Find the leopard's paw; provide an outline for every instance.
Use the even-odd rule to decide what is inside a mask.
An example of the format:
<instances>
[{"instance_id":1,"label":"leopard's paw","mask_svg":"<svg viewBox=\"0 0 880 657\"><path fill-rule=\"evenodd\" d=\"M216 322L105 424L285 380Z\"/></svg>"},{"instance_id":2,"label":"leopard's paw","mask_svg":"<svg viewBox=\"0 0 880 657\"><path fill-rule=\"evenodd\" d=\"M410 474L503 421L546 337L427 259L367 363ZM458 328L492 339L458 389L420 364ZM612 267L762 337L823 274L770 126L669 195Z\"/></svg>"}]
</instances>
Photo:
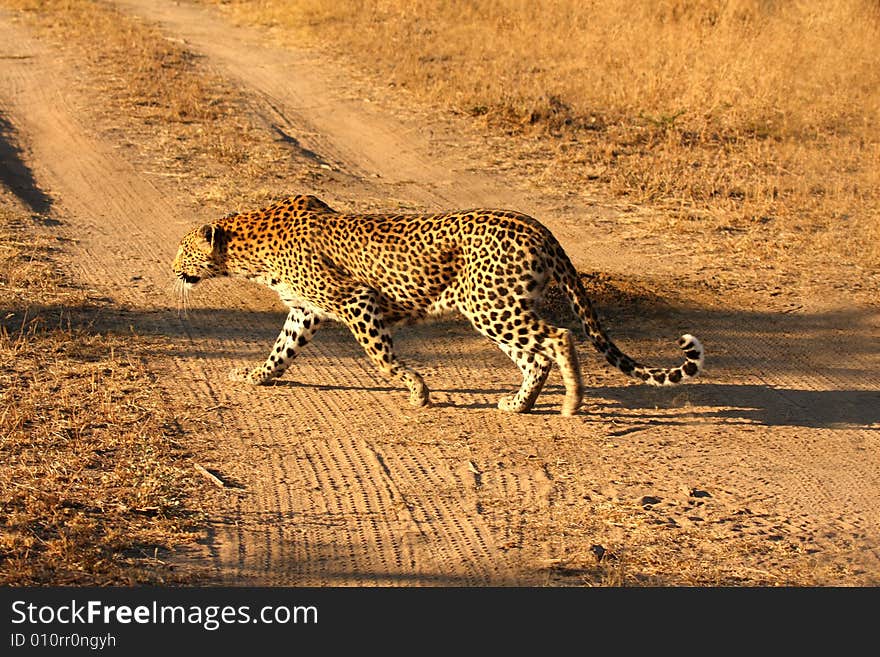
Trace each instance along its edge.
<instances>
[{"instance_id":1,"label":"leopard's paw","mask_svg":"<svg viewBox=\"0 0 880 657\"><path fill-rule=\"evenodd\" d=\"M270 381L271 377L267 375L262 368L242 367L238 367L231 369L228 375L228 379L235 382L251 384L252 385L264 385Z\"/></svg>"}]
</instances>

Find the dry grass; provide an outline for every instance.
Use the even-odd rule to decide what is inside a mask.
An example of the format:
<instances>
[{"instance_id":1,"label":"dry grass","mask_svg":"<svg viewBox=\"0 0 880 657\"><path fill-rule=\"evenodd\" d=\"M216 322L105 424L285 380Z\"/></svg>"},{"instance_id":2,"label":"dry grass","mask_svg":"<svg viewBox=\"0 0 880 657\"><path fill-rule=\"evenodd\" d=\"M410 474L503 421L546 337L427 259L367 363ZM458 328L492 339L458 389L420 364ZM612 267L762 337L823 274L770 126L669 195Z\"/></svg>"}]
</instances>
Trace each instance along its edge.
<instances>
[{"instance_id":1,"label":"dry grass","mask_svg":"<svg viewBox=\"0 0 880 657\"><path fill-rule=\"evenodd\" d=\"M198 486L189 454L178 441L184 432L159 393L146 363L168 346L159 339L102 332L91 323L103 301L94 302L79 288L65 284L69 277L59 266L64 257L54 239L17 202L0 194L0 487L0 585L89 585L193 582L201 574L176 570L166 555L177 546L194 540L194 510L185 503ZM243 94L204 68L198 58L142 21L95 0L3 0L82 68L79 84L97 100L88 110L93 127L128 147L145 169L184 180L196 197L226 207L277 196L276 178L297 179L290 153L253 118ZM15 135L2 135L9 144Z\"/></svg>"},{"instance_id":2,"label":"dry grass","mask_svg":"<svg viewBox=\"0 0 880 657\"><path fill-rule=\"evenodd\" d=\"M113 8L93 0L4 0L4 5L20 12L45 33L56 37L58 44L77 49L91 67L105 71L97 82L103 91L138 119L158 125L168 123L198 124L210 127L210 122L230 111L222 88L217 88L216 81L192 73L197 65L194 56L178 45L162 38L153 30ZM116 74L124 63L125 76Z\"/></svg>"},{"instance_id":3,"label":"dry grass","mask_svg":"<svg viewBox=\"0 0 880 657\"><path fill-rule=\"evenodd\" d=\"M87 585L192 582L201 574L177 571L165 555L176 546L194 540L194 511L184 504L197 486L188 452L178 441L184 432L158 392L146 362L167 347L161 340L102 332L90 323L104 301L93 302L84 291L64 283L70 277L58 266L64 257L55 241L17 203L0 195L0 484L1 496L0 583L16 585ZM287 150L258 123L241 92L206 70L197 57L144 22L95 0L2 0L81 68L80 86L98 100L87 110L93 127L122 145L127 145L146 170L184 181L196 197L225 207L253 203L279 194L274 179L296 179L296 167Z\"/></svg>"},{"instance_id":4,"label":"dry grass","mask_svg":"<svg viewBox=\"0 0 880 657\"><path fill-rule=\"evenodd\" d=\"M197 486L187 450L177 442L182 432L144 363L167 347L161 340L102 332L91 323L103 301L96 302L69 281L56 240L38 226L42 217L33 217L10 198L0 195L0 465L0 526L0 583L15 585L91 585L190 582L200 574L179 572L165 557L169 550L194 539L194 512L184 504ZM201 68L197 58L144 23L94 0L4 0L5 4L21 10L33 26L84 66L81 84L102 100L89 109L94 127L134 146L148 169L185 177L197 195L213 196L223 204L269 192L228 183L231 175L272 177L276 161L288 154L249 120L242 94Z\"/></svg>"},{"instance_id":5,"label":"dry grass","mask_svg":"<svg viewBox=\"0 0 880 657\"><path fill-rule=\"evenodd\" d=\"M852 259L850 243L859 242L859 261L880 264L880 6L875 0L831 0L819 3L760 0L664 0L646 3L563 0L533 4L519 0L446 2L385 0L283 2L279 0L223 0L218 3L240 19L274 26L289 42L321 44L367 69L391 86L405 87L427 103L475 118L504 150L515 150L517 163L536 185L576 191L597 186L663 212L668 219L663 230L748 235L737 241L739 250L778 256L796 248Z\"/></svg>"},{"instance_id":6,"label":"dry grass","mask_svg":"<svg viewBox=\"0 0 880 657\"><path fill-rule=\"evenodd\" d=\"M131 156L140 159L148 175L159 175L164 182L180 180L196 200L217 208L220 213L266 203L294 190L288 186L310 177L309 167L302 167L283 142L268 129L243 92L206 67L203 61L177 40L166 39L152 24L98 0L0 0L0 4L17 10L37 32L68 52L85 67L80 83L102 101L88 108L94 125L112 139L129 148Z\"/></svg>"},{"instance_id":7,"label":"dry grass","mask_svg":"<svg viewBox=\"0 0 880 657\"><path fill-rule=\"evenodd\" d=\"M182 500L192 488L192 468L182 447L173 440L178 431L143 362L162 345L127 336L103 335L89 326L88 319L96 309L81 290L62 283L66 278L57 268L53 242L35 227L33 219L8 198L0 196L0 459L0 585L87 585L161 583L183 579L162 559L167 551L192 539L192 526Z\"/></svg>"}]
</instances>

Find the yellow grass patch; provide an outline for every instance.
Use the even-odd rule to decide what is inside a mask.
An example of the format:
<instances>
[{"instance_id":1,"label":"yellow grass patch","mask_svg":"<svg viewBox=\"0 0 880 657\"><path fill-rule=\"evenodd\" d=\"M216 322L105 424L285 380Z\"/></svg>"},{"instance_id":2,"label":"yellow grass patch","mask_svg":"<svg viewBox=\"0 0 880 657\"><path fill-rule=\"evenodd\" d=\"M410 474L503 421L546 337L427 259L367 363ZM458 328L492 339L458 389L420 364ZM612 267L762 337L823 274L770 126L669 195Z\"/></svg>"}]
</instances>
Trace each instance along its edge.
<instances>
[{"instance_id":1,"label":"yellow grass patch","mask_svg":"<svg viewBox=\"0 0 880 657\"><path fill-rule=\"evenodd\" d=\"M318 44L337 52L392 86L405 87L425 102L475 118L492 134L509 136L523 166L536 157L546 160L532 179L535 184L574 191L596 185L667 213L670 228L754 233L744 248L770 241L777 252L791 247L848 256L850 240L858 240L862 262L880 263L880 6L869 0L831 0L819 3L754 0L661 0L654 2L555 0L537 3L514 0L489 1L369 0L341 3L324 0L223 0L221 5L240 19L271 25L286 42ZM536 155L535 141L547 147Z\"/></svg>"},{"instance_id":2,"label":"yellow grass patch","mask_svg":"<svg viewBox=\"0 0 880 657\"><path fill-rule=\"evenodd\" d=\"M144 363L161 345L129 336L102 334L87 323L96 307L55 268L52 241L35 229L31 216L0 196L0 492L0 585L86 585L160 583L184 579L166 562L169 549L192 540L191 513L182 504L191 487L192 474L184 448L174 441L179 432Z\"/></svg>"}]
</instances>

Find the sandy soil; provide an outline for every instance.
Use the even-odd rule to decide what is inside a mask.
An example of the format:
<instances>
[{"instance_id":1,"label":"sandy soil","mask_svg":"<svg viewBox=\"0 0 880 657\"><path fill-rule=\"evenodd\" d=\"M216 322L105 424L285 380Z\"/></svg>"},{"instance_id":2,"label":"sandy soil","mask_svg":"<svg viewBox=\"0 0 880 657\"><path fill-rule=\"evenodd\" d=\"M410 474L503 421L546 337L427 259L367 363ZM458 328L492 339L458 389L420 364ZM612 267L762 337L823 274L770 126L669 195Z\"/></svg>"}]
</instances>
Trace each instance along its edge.
<instances>
[{"instance_id":1,"label":"sandy soil","mask_svg":"<svg viewBox=\"0 0 880 657\"><path fill-rule=\"evenodd\" d=\"M151 362L167 400L208 466L231 486L223 491L207 489L201 504L210 518L202 542L176 557L183 566L207 566L218 583L273 585L880 584L880 319L871 289L849 289L845 271L817 271L791 288L761 282L762 263L722 262L688 243L671 243L661 235L633 240L632 217L610 204L536 194L484 166L482 145L462 143L469 133L449 119L407 111L321 54L276 48L257 31L232 26L210 11L178 3L125 0L120 6L158 22L167 35L207 58L214 70L255 96L265 120L328 175L312 189L279 189L279 193L315 193L341 209L450 209L483 205L508 207L535 214L555 232L580 270L606 272L605 323L623 350L654 365L678 363L674 339L690 330L707 345L707 373L698 383L663 391L635 385L602 364L586 343L580 349L588 397L579 417L560 418L561 381L554 371L533 415L515 416L495 410L496 399L518 385L518 374L507 358L460 320L403 329L397 339L399 351L426 377L435 405L417 412L406 405L406 394L375 372L345 329L334 325L321 332L277 386L244 388L226 381L229 368L263 359L283 321L284 310L269 292L241 282L212 282L197 290L187 317L180 316L170 292L170 263L183 232L213 216L171 179L143 171L128 150L91 127L80 109L91 101L72 81L66 62L19 24L0 16L0 105L23 147L23 161L4 171L4 178L34 210L56 217L58 234L71 238L72 269L85 286L113 300L118 310L95 320L107 330L165 335L179 342L178 353Z\"/></svg>"}]
</instances>

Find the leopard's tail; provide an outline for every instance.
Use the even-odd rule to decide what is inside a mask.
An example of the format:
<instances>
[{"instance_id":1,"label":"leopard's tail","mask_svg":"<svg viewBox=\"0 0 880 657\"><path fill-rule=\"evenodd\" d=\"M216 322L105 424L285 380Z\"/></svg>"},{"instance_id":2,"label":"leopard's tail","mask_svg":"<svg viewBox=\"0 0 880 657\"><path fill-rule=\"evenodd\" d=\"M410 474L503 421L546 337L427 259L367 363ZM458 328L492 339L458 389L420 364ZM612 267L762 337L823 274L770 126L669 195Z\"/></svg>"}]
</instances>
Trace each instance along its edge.
<instances>
[{"instance_id":1,"label":"leopard's tail","mask_svg":"<svg viewBox=\"0 0 880 657\"><path fill-rule=\"evenodd\" d=\"M701 342L693 335L685 334L678 339L677 344L684 352L686 360L681 366L670 368L650 368L636 361L622 352L611 340L600 325L592 304L573 266L568 266L566 271L556 273L557 283L569 299L573 310L582 322L584 329L596 350L600 352L610 364L629 376L639 379L648 384L657 386L674 385L695 377L702 371L704 364L704 349Z\"/></svg>"}]
</instances>

